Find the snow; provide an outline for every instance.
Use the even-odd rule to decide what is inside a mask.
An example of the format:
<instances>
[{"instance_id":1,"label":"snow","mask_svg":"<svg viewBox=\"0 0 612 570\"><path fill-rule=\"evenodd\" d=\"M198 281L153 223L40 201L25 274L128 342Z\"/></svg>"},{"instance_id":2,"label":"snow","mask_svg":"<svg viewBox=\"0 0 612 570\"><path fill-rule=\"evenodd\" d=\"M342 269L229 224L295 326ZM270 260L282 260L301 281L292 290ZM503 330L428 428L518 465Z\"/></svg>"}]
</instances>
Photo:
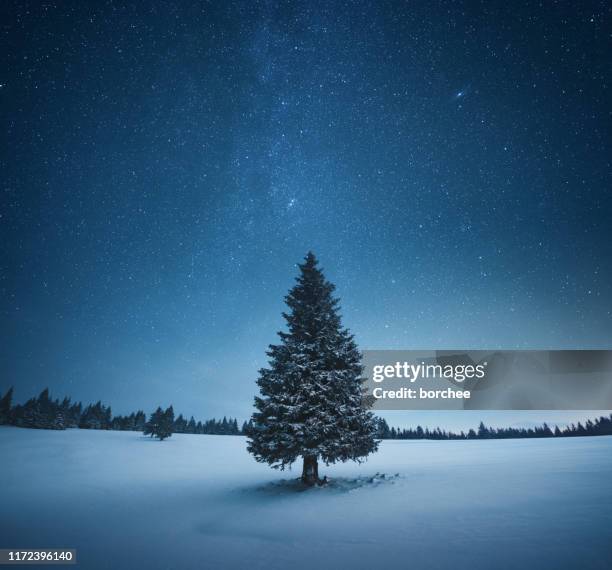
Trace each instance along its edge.
<instances>
[{"instance_id":1,"label":"snow","mask_svg":"<svg viewBox=\"0 0 612 570\"><path fill-rule=\"evenodd\" d=\"M0 429L0 548L77 548L80 567L90 569L158 569L243 568L256 569L407 568L464 569L557 568L605 569L612 567L612 437L481 441L385 441L367 463L320 466L320 473L331 478L330 486L303 491L294 481L300 470L278 472L256 463L246 451L245 438L232 436L175 435L162 443L136 433L75 430L60 432L4 427Z\"/></svg>"}]
</instances>

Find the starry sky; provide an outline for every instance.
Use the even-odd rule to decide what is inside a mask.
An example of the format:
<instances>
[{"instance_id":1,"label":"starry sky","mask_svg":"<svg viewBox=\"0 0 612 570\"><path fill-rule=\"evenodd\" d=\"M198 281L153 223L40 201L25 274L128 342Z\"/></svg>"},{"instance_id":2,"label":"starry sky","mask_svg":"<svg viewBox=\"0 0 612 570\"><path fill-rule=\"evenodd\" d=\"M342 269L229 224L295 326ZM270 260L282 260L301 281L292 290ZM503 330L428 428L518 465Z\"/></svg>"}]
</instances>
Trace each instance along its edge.
<instances>
[{"instance_id":1,"label":"starry sky","mask_svg":"<svg viewBox=\"0 0 612 570\"><path fill-rule=\"evenodd\" d=\"M307 250L313 249L341 298L344 318L362 348L610 348L612 339L611 49L611 6L604 2L248 2L3 2L0 81L2 192L0 206L0 391L14 385L18 402L49 386L53 394L88 401L102 399L120 413L172 403L178 411L201 418L226 414L245 419L250 415L258 368L266 364L265 349L282 326L283 299Z\"/></svg>"}]
</instances>

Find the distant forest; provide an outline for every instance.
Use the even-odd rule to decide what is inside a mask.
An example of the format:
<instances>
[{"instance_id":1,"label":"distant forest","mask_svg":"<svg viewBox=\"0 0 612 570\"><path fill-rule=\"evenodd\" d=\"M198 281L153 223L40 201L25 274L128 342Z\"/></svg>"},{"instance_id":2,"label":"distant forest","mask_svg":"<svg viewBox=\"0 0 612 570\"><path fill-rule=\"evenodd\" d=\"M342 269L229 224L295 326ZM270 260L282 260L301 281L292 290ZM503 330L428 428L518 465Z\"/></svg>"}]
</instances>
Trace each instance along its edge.
<instances>
[{"instance_id":1,"label":"distant forest","mask_svg":"<svg viewBox=\"0 0 612 570\"><path fill-rule=\"evenodd\" d=\"M64 430L70 428L128 431L144 431L147 424L146 415L141 409L128 415L112 415L110 406L106 406L99 402L84 407L81 402L74 403L67 396L62 400L51 398L47 388L37 397L29 399L25 404L12 406L12 387L0 400L0 425L5 424L28 428ZM180 414L173 422L172 433L232 435L241 435L245 426L239 427L236 419L229 418L196 421L193 416L188 420Z\"/></svg>"},{"instance_id":2,"label":"distant forest","mask_svg":"<svg viewBox=\"0 0 612 570\"><path fill-rule=\"evenodd\" d=\"M390 428L385 420L381 418L378 419L378 438L385 439L412 440L417 439L442 440L493 439L507 439L532 438L589 436L612 435L612 413L609 417L602 416L594 420L588 420L584 423L571 424L561 429L557 425L553 429L546 423L533 428L515 428L511 427L501 428L486 427L482 421L477 430L471 429L466 432L462 431L458 433L442 430L438 428L432 430L419 426L415 428L402 429Z\"/></svg>"},{"instance_id":3,"label":"distant forest","mask_svg":"<svg viewBox=\"0 0 612 570\"><path fill-rule=\"evenodd\" d=\"M128 415L112 415L110 406L106 406L99 402L84 407L81 402L75 403L67 396L62 400L51 398L48 389L43 390L38 397L29 399L25 404L12 405L13 387L0 398L0 424L29 428L62 430L72 428L126 431L144 431L147 425L147 419L144 411L139 410ZM458 433L437 428L433 429L421 427L402 429L389 426L385 419L378 418L378 427L377 438L382 439L415 440L421 439L436 440L500 439L588 436L612 435L612 414L597 419L553 429L545 423L535 428L499 428L487 427L481 422L477 430L462 431ZM188 421L182 414L173 419L172 433L234 435L248 435L252 426L251 422L244 422L240 428L237 420L232 418L214 419L196 421L192 415Z\"/></svg>"}]
</instances>

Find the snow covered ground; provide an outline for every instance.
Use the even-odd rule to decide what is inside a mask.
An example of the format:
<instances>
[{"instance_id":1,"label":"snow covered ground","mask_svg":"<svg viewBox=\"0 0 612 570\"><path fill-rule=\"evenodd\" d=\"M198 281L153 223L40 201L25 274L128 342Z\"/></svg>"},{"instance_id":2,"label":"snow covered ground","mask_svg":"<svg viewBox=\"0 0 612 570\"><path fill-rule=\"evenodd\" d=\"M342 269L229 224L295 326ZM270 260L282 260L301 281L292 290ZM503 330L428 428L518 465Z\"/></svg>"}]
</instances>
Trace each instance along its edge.
<instances>
[{"instance_id":1,"label":"snow covered ground","mask_svg":"<svg viewBox=\"0 0 612 570\"><path fill-rule=\"evenodd\" d=\"M255 462L246 451L243 437L179 435L160 443L135 433L74 430L55 432L4 427L0 429L0 548L77 548L80 567L88 569L263 569L400 568L471 569L612 568L612 437L492 441L386 441L365 465L344 464L320 469L332 479L331 486L302 491L291 481L299 472L277 472Z\"/></svg>"}]
</instances>

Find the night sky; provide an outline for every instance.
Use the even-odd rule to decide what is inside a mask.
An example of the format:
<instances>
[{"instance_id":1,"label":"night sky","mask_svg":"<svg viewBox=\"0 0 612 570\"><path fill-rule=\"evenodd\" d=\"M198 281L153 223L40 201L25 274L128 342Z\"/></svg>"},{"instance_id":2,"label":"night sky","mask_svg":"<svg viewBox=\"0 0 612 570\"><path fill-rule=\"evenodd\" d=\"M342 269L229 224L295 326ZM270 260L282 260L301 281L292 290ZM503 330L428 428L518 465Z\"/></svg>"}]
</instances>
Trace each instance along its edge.
<instances>
[{"instance_id":1,"label":"night sky","mask_svg":"<svg viewBox=\"0 0 612 570\"><path fill-rule=\"evenodd\" d=\"M49 386L52 394L87 401L101 399L119 413L173 403L177 411L200 418L226 414L245 419L251 413L257 369L266 363L265 349L282 326L283 299L307 250L314 250L341 298L344 320L362 348L610 348L612 344L611 5L604 2L525 3L513 2L311 2L301 2L75 2L3 2L0 80L2 195L0 206L0 392L14 384L18 402Z\"/></svg>"}]
</instances>

